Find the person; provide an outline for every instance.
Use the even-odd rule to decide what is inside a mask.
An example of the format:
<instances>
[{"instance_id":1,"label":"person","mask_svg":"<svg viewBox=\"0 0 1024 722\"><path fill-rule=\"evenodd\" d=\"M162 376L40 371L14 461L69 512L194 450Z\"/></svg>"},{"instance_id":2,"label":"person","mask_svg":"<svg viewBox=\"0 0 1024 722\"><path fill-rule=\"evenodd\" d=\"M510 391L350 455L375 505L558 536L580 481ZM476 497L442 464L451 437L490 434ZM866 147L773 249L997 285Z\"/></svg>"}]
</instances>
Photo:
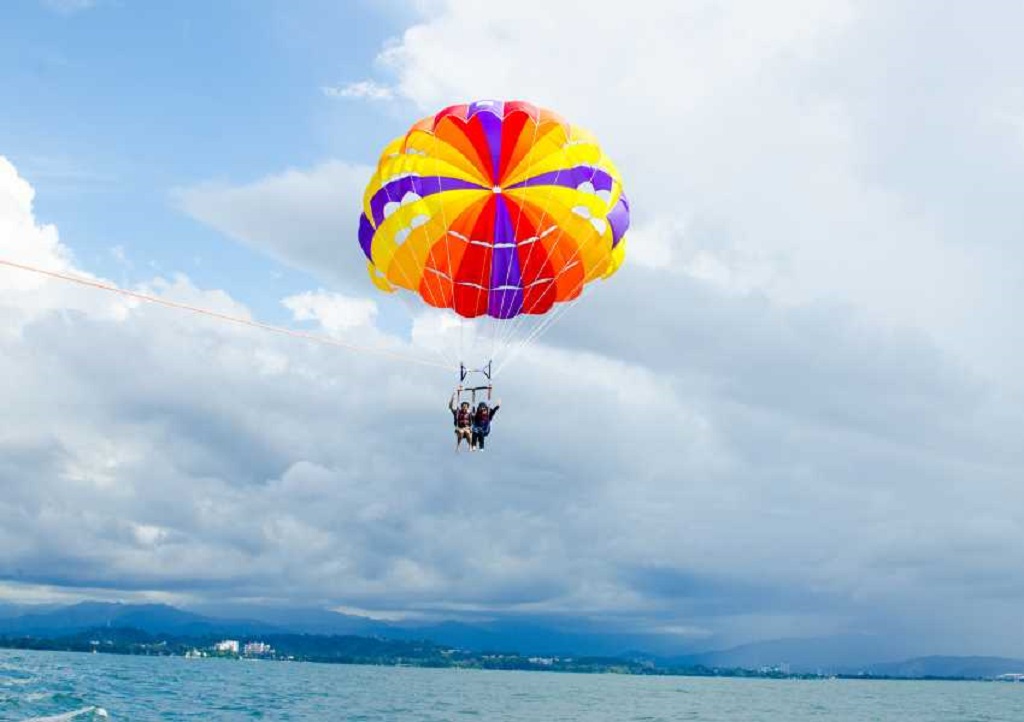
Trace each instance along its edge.
<instances>
[{"instance_id":1,"label":"person","mask_svg":"<svg viewBox=\"0 0 1024 722\"><path fill-rule=\"evenodd\" d=\"M462 440L466 441L471 450L473 449L472 442L472 428L473 416L469 402L462 402L457 409L455 405L456 398L461 389L457 389L453 394L449 403L449 408L452 413L455 430L456 442L455 451L458 452L461 446Z\"/></svg>"},{"instance_id":2,"label":"person","mask_svg":"<svg viewBox=\"0 0 1024 722\"><path fill-rule=\"evenodd\" d=\"M500 407L500 401L499 399L493 408L489 408L484 400L480 402L473 416L472 426L471 449L476 449L483 450L485 445L485 439L490 431L490 425L498 411Z\"/></svg>"}]
</instances>

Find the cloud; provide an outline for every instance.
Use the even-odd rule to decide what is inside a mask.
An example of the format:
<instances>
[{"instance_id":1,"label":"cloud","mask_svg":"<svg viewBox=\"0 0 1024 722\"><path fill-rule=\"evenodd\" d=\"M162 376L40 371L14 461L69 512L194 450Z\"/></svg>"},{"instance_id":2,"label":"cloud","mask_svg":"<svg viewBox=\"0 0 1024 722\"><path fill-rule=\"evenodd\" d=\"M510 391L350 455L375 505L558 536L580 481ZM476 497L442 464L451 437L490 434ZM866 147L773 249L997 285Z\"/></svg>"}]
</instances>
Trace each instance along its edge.
<instances>
[{"instance_id":1,"label":"cloud","mask_svg":"<svg viewBox=\"0 0 1024 722\"><path fill-rule=\"evenodd\" d=\"M95 0L41 0L41 4L46 8L61 15L70 16L93 8L96 4Z\"/></svg>"},{"instance_id":2,"label":"cloud","mask_svg":"<svg viewBox=\"0 0 1024 722\"><path fill-rule=\"evenodd\" d=\"M346 241L355 237L362 206L362 193L372 173L372 168L332 160L309 170L291 170L240 186L213 181L174 191L174 200L184 212L235 240L260 251L285 264L347 288L364 290L368 287L365 263L347 251Z\"/></svg>"},{"instance_id":3,"label":"cloud","mask_svg":"<svg viewBox=\"0 0 1024 722\"><path fill-rule=\"evenodd\" d=\"M1012 633L1024 565L1017 543L1022 526L1020 406L923 338L867 326L841 307L788 307L671 269L633 265L568 315L555 333L501 377L502 410L486 454L454 455L442 375L415 374L403 365L54 284L0 272L0 388L6 400L0 412L0 576L24 589L66 589L184 600L267 600L349 607L423 618L524 614L599 620L618 629L675 630L678 645L714 646L770 636L897 627L905 649L1007 652L1024 641ZM53 227L39 226L31 211L32 190L6 162L0 175L0 225L12 250L80 274ZM320 290L286 298L290 310L326 332L411 351L406 343L377 329L370 300ZM199 289L184 277L147 283L149 291L241 316L247 309L221 291ZM922 604L944 625L940 642L920 619ZM982 609L990 625L973 622Z\"/></svg>"},{"instance_id":4,"label":"cloud","mask_svg":"<svg viewBox=\"0 0 1024 722\"><path fill-rule=\"evenodd\" d=\"M997 2L970 8L932 9L924 29L915 3L782 2L768 6L754 2L650 2L642 12L577 12L574 8L536 0L500 7L455 0L434 5L380 53L379 62L393 74L396 93L425 112L475 97L526 98L555 109L595 132L624 173L635 216L632 260L665 264L788 304L820 302L850 304L877 322L916 328L986 372L1013 379L1012 359L1024 351L1024 336L1004 300L1014 287L1004 259L1010 252L1018 263L1022 222L1007 191L1024 181L1014 117L1020 85L1012 70L1024 60L1008 29L1024 20L1019 11Z\"/></svg>"},{"instance_id":5,"label":"cloud","mask_svg":"<svg viewBox=\"0 0 1024 722\"><path fill-rule=\"evenodd\" d=\"M7 400L0 414L0 575L23 582L222 598L288 600L412 615L581 614L619 628L678 630L708 646L785 635L885 630L914 652L1012 654L1020 645L1024 446L1019 375L1020 217L1012 192L1022 184L1011 69L1021 66L1010 8L992 5L987 43L965 10L931 10L925 25L911 3L649 3L643 13L580 13L560 4L448 2L416 21L382 53L397 95L428 111L472 96L527 97L594 129L625 174L637 220L628 260L501 377L502 408L487 453L455 457L442 388L453 382L378 359L191 319L0 271L0 387ZM335 160L241 185L213 181L178 192L181 209L241 243L314 275L328 289L293 295L285 304L321 331L412 350L378 326L393 300L361 297L367 284L355 240L355 221L369 169ZM32 188L0 163L0 239L35 262L77 268L53 226L40 226L31 212ZM236 300L180 278L149 283L158 292L246 312ZM436 313L414 318L413 337L426 346L450 333Z\"/></svg>"},{"instance_id":6,"label":"cloud","mask_svg":"<svg viewBox=\"0 0 1024 722\"><path fill-rule=\"evenodd\" d=\"M351 298L321 290L316 292L307 292L282 299L283 305L292 311L295 319L301 321L316 320L322 328L335 333L348 331L372 323L377 314L377 306L371 299Z\"/></svg>"},{"instance_id":7,"label":"cloud","mask_svg":"<svg viewBox=\"0 0 1024 722\"><path fill-rule=\"evenodd\" d=\"M1024 153L1024 87L1014 89L1010 89L1006 96L994 101L990 113L991 120L1005 132L1011 133L1016 139L1022 153Z\"/></svg>"},{"instance_id":8,"label":"cloud","mask_svg":"<svg viewBox=\"0 0 1024 722\"><path fill-rule=\"evenodd\" d=\"M324 86L320 89L326 97L333 98L358 99L367 99L373 101L384 101L394 99L393 89L387 86L381 85L371 80L363 81L353 82L340 86Z\"/></svg>"}]
</instances>

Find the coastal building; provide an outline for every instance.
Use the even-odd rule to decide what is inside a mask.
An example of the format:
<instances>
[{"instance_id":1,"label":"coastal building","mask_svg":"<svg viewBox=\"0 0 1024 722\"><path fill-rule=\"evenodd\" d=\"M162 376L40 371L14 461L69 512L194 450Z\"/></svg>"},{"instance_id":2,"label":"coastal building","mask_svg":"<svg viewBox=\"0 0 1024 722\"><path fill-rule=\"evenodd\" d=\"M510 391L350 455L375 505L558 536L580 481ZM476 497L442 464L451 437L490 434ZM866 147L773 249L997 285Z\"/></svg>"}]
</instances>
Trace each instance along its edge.
<instances>
[{"instance_id":1,"label":"coastal building","mask_svg":"<svg viewBox=\"0 0 1024 722\"><path fill-rule=\"evenodd\" d=\"M214 646L214 650L218 652L223 652L237 654L239 653L240 646L238 640L224 640L216 643Z\"/></svg>"},{"instance_id":2,"label":"coastal building","mask_svg":"<svg viewBox=\"0 0 1024 722\"><path fill-rule=\"evenodd\" d=\"M243 653L248 656L253 656L268 655L273 653L273 648L268 644L259 641L255 641L244 644Z\"/></svg>"}]
</instances>

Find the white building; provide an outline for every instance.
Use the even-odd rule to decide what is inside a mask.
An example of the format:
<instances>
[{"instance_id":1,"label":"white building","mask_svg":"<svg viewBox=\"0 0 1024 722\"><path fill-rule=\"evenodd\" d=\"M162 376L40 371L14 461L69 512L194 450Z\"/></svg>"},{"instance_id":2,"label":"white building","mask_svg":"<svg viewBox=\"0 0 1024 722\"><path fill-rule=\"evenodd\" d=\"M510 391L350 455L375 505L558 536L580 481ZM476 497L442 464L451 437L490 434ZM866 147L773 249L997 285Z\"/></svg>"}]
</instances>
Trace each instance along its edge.
<instances>
[{"instance_id":1,"label":"white building","mask_svg":"<svg viewBox=\"0 0 1024 722\"><path fill-rule=\"evenodd\" d=\"M224 640L214 644L214 650L218 652L226 652L238 654L240 648L238 640Z\"/></svg>"},{"instance_id":2,"label":"white building","mask_svg":"<svg viewBox=\"0 0 1024 722\"><path fill-rule=\"evenodd\" d=\"M245 655L267 655L273 653L273 649L269 644L257 641L246 643L244 646L243 651Z\"/></svg>"}]
</instances>

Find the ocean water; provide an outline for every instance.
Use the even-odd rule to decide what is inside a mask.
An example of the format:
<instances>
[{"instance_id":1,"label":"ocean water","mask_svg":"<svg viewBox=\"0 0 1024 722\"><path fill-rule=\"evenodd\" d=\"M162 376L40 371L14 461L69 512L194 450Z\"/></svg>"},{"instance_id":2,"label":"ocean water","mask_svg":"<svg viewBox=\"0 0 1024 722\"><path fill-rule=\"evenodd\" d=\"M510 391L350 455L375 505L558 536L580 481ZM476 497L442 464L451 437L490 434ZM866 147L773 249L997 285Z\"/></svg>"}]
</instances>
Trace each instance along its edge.
<instances>
[{"instance_id":1,"label":"ocean water","mask_svg":"<svg viewBox=\"0 0 1024 722\"><path fill-rule=\"evenodd\" d=\"M377 667L278 662L116 656L112 655L0 650L0 720L92 721L97 720L190 720L401 721L500 720L618 722L695 720L711 722L891 721L896 722L1024 722L1024 683L721 679Z\"/></svg>"}]
</instances>

